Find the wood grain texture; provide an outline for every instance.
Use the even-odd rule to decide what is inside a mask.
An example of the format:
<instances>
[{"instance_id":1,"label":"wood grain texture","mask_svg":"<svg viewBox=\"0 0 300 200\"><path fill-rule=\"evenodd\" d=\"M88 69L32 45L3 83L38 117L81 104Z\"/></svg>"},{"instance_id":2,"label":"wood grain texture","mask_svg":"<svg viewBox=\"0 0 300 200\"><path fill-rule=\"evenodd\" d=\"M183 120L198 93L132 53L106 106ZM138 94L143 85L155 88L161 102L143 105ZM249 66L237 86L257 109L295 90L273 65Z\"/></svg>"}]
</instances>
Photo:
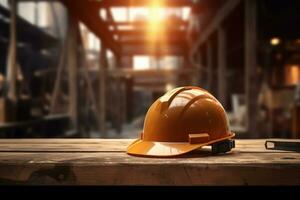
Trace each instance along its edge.
<instances>
[{"instance_id":1,"label":"wood grain texture","mask_svg":"<svg viewBox=\"0 0 300 200\"><path fill-rule=\"evenodd\" d=\"M174 158L148 158L128 156L125 152L127 145L134 140L129 139L2 139L0 142L0 184L13 184L80 185L300 185L300 154L292 152L270 150L265 150L264 144L265 140L237 140L235 150L227 154L211 155L209 147L191 153L187 155Z\"/></svg>"}]
</instances>

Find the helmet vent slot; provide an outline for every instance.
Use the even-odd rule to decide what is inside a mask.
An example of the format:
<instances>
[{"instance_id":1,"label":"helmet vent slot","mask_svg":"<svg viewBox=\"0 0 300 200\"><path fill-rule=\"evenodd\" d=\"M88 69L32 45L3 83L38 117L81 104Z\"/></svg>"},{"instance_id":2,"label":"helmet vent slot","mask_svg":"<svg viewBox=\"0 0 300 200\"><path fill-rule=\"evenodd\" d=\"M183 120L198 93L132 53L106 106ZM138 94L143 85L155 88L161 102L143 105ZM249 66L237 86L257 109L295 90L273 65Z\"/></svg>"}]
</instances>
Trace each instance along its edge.
<instances>
[{"instance_id":1,"label":"helmet vent slot","mask_svg":"<svg viewBox=\"0 0 300 200\"><path fill-rule=\"evenodd\" d=\"M187 90L191 90L193 88L186 87L183 87L179 88L177 90L171 91L171 92L164 95L160 98L160 101L163 102L168 102L168 105L170 105L173 99L180 93Z\"/></svg>"}]
</instances>

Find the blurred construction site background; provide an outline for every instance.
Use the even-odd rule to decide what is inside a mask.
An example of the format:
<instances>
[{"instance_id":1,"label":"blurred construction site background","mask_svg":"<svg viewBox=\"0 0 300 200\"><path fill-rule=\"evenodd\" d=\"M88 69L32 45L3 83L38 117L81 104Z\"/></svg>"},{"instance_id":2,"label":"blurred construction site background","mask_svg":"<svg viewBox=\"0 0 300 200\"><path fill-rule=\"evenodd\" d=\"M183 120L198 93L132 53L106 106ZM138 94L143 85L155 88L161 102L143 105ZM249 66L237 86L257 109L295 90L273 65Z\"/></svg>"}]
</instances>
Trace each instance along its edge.
<instances>
[{"instance_id":1,"label":"blurred construction site background","mask_svg":"<svg viewBox=\"0 0 300 200\"><path fill-rule=\"evenodd\" d=\"M41 137L54 138L82 137L103 138L136 138L142 130L144 118L148 108L155 100L167 91L179 86L194 85L204 88L217 97L227 111L231 129L240 138L267 138L271 137L290 138L300 138L300 0L108 0L0 0L0 138L37 138Z\"/></svg>"}]
</instances>

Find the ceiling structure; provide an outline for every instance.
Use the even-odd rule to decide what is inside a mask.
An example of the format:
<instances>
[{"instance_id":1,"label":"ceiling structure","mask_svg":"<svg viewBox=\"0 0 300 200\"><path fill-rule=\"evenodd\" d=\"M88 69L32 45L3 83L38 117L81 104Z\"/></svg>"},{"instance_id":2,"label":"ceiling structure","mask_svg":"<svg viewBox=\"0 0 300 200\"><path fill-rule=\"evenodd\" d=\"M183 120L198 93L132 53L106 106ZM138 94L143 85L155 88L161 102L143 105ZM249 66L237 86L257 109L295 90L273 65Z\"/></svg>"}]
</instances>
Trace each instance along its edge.
<instances>
[{"instance_id":1,"label":"ceiling structure","mask_svg":"<svg viewBox=\"0 0 300 200\"><path fill-rule=\"evenodd\" d=\"M186 54L187 45L188 15L192 8L197 5L197 1L187 0L162 0L156 1L134 0L78 0L74 1L70 0L62 0L71 14L81 21L97 36L105 43L105 45L115 53L121 55L150 54L161 55L181 55ZM155 26L151 23L155 21Z\"/></svg>"}]
</instances>

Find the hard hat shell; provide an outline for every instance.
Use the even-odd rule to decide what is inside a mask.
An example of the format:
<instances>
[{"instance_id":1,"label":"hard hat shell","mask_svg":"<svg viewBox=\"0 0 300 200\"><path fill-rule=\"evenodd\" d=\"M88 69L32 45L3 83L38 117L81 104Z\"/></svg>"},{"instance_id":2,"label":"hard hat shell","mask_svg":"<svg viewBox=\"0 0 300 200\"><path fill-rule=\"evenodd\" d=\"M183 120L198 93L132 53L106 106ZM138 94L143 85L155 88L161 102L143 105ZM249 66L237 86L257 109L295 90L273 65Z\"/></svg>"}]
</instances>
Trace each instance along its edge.
<instances>
[{"instance_id":1,"label":"hard hat shell","mask_svg":"<svg viewBox=\"0 0 300 200\"><path fill-rule=\"evenodd\" d=\"M205 90L198 87L190 86L174 88L158 99L152 104L147 113L145 118L143 132L141 133L141 137L128 146L127 153L132 155L153 156L163 157L174 156L186 153L204 146L225 140L234 137L234 133L230 132L228 120L225 110L215 97Z\"/></svg>"}]
</instances>

